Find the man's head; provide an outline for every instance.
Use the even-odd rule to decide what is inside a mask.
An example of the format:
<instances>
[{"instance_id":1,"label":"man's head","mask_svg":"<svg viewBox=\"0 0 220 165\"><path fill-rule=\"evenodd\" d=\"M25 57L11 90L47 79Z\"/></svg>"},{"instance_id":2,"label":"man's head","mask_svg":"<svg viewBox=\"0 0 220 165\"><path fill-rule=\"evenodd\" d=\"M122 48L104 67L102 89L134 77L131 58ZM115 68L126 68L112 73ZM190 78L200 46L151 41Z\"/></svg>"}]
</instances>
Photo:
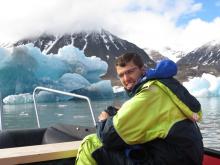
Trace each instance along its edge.
<instances>
[{"instance_id":1,"label":"man's head","mask_svg":"<svg viewBox=\"0 0 220 165\"><path fill-rule=\"evenodd\" d=\"M116 59L116 65L115 63L117 73L119 77L121 82L125 89L130 90L134 87L138 79L144 74L145 70L144 63L142 59L138 54L132 53L126 53L120 56Z\"/></svg>"}]
</instances>

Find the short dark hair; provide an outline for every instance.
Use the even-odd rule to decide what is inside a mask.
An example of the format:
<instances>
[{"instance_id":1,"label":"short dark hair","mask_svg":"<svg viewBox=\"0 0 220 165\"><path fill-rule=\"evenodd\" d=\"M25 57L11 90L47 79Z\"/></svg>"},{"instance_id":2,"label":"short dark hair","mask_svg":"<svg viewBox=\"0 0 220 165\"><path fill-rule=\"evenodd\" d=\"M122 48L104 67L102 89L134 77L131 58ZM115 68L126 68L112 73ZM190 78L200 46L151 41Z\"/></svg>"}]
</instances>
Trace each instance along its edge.
<instances>
[{"instance_id":1,"label":"short dark hair","mask_svg":"<svg viewBox=\"0 0 220 165\"><path fill-rule=\"evenodd\" d=\"M116 59L115 66L118 67L116 66L125 67L126 65L126 64L132 61L134 64L140 68L142 68L144 65L143 58L142 60L141 56L135 53L131 52L132 53L126 53L121 55Z\"/></svg>"}]
</instances>

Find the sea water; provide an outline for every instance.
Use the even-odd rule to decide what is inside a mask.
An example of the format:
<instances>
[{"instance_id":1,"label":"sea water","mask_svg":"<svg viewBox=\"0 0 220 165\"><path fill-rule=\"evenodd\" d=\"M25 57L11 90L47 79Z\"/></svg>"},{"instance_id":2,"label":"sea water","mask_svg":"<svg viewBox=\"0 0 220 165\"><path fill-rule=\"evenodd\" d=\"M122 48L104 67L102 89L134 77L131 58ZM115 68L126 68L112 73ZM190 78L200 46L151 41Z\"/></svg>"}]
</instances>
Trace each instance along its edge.
<instances>
[{"instance_id":1,"label":"sea water","mask_svg":"<svg viewBox=\"0 0 220 165\"><path fill-rule=\"evenodd\" d=\"M203 118L201 122L199 123L198 124L201 130L203 137L204 146L207 147L218 150L220 151L220 110L220 97L213 97L209 98L198 98L202 106L203 116Z\"/></svg>"},{"instance_id":2,"label":"sea water","mask_svg":"<svg viewBox=\"0 0 220 165\"><path fill-rule=\"evenodd\" d=\"M93 122L91 113L87 101L74 100L73 101L52 103L38 103L37 106L39 117L40 126L45 127L49 126L55 123L64 123L80 125L87 126L93 126ZM211 98L198 98L202 106L203 115L203 119L198 124L201 130L203 136L204 146L207 147L218 150L220 150L220 145L219 147L220 139L220 97L213 97ZM37 124L36 115L33 104L22 104L18 105L3 105L2 125L3 129L9 129L32 128L37 128ZM104 110L107 106L111 105L115 106L119 106L126 100L121 98L117 98L116 100L91 100L92 108L96 120L100 112Z\"/></svg>"}]
</instances>

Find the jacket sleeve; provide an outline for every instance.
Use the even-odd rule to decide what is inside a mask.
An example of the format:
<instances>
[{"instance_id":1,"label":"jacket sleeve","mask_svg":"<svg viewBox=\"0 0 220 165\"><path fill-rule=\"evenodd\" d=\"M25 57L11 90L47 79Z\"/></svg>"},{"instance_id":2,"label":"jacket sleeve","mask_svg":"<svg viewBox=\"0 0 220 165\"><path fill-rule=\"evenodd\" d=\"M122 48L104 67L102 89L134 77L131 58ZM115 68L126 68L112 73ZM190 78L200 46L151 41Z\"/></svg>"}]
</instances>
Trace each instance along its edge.
<instances>
[{"instance_id":1,"label":"jacket sleeve","mask_svg":"<svg viewBox=\"0 0 220 165\"><path fill-rule=\"evenodd\" d=\"M140 116L141 117L146 116L141 112L139 112L144 110L145 105L138 102L144 102L146 105L146 100L145 96L143 97L139 95L135 96L130 99L125 103L122 106L114 116L110 116L108 119L97 123L97 134L100 139L102 142L104 147L111 148L115 148L113 149L120 148L126 146L131 143L129 143L125 142L124 137L124 135L122 139L121 134L123 135L122 130L114 127L116 126L117 128L120 124L120 128L123 128L124 133L131 132L132 132L137 129L136 128L138 122L140 125L141 120L137 120L136 116ZM115 120L119 120L119 124L118 121L116 125L115 124ZM133 122L133 117L135 118L135 122ZM129 124L129 127L125 126Z\"/></svg>"},{"instance_id":2,"label":"jacket sleeve","mask_svg":"<svg viewBox=\"0 0 220 165\"><path fill-rule=\"evenodd\" d=\"M104 147L114 149L121 148L127 146L127 145L118 134L115 129L113 125L113 116L110 116L108 119L97 123L97 134L99 138L102 142Z\"/></svg>"},{"instance_id":3,"label":"jacket sleeve","mask_svg":"<svg viewBox=\"0 0 220 165\"><path fill-rule=\"evenodd\" d=\"M153 116L151 115L146 114L151 111L146 111L146 107L152 107L149 105L155 104L156 101L158 101L158 95L156 94L152 95L147 93L151 93L148 89L146 93L144 90L141 90L140 93L130 99L123 104L122 106L114 116L110 116L107 120L100 122L97 123L97 134L100 139L105 147L112 148L120 148L124 146L127 146L131 144L126 138L130 138L131 136L135 135L134 140L137 142L142 142L139 140L140 138L139 134L143 135L143 130L143 126L148 127L144 129L148 129L149 127L147 126L151 126L152 118L147 117L149 116ZM156 117L158 115L152 115ZM149 122L146 124L144 123ZM154 109L152 110L155 111Z\"/></svg>"}]
</instances>

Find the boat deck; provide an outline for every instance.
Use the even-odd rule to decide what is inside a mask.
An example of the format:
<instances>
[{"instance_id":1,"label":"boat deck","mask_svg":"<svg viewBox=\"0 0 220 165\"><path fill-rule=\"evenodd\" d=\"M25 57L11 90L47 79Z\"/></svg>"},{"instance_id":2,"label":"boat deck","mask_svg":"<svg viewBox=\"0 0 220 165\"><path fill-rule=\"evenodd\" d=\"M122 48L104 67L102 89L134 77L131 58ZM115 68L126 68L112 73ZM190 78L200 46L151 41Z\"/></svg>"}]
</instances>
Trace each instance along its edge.
<instances>
[{"instance_id":1,"label":"boat deck","mask_svg":"<svg viewBox=\"0 0 220 165\"><path fill-rule=\"evenodd\" d=\"M78 149L80 145L81 141L74 141L70 142L66 142L49 144L37 145L21 147L17 147L11 148L0 149L0 164L8 165L19 164L26 164L30 163L43 162L52 160L56 160L76 157ZM220 164L220 152L212 150L205 148L205 154L204 158L203 165L209 165Z\"/></svg>"},{"instance_id":2,"label":"boat deck","mask_svg":"<svg viewBox=\"0 0 220 165\"><path fill-rule=\"evenodd\" d=\"M17 164L21 164L39 162L52 160L63 159L67 158L76 157L78 148L79 148L81 141L75 141L71 142L67 142L50 144L38 145L21 147L9 148L4 149L0 149L0 164L8 165Z\"/></svg>"}]
</instances>

